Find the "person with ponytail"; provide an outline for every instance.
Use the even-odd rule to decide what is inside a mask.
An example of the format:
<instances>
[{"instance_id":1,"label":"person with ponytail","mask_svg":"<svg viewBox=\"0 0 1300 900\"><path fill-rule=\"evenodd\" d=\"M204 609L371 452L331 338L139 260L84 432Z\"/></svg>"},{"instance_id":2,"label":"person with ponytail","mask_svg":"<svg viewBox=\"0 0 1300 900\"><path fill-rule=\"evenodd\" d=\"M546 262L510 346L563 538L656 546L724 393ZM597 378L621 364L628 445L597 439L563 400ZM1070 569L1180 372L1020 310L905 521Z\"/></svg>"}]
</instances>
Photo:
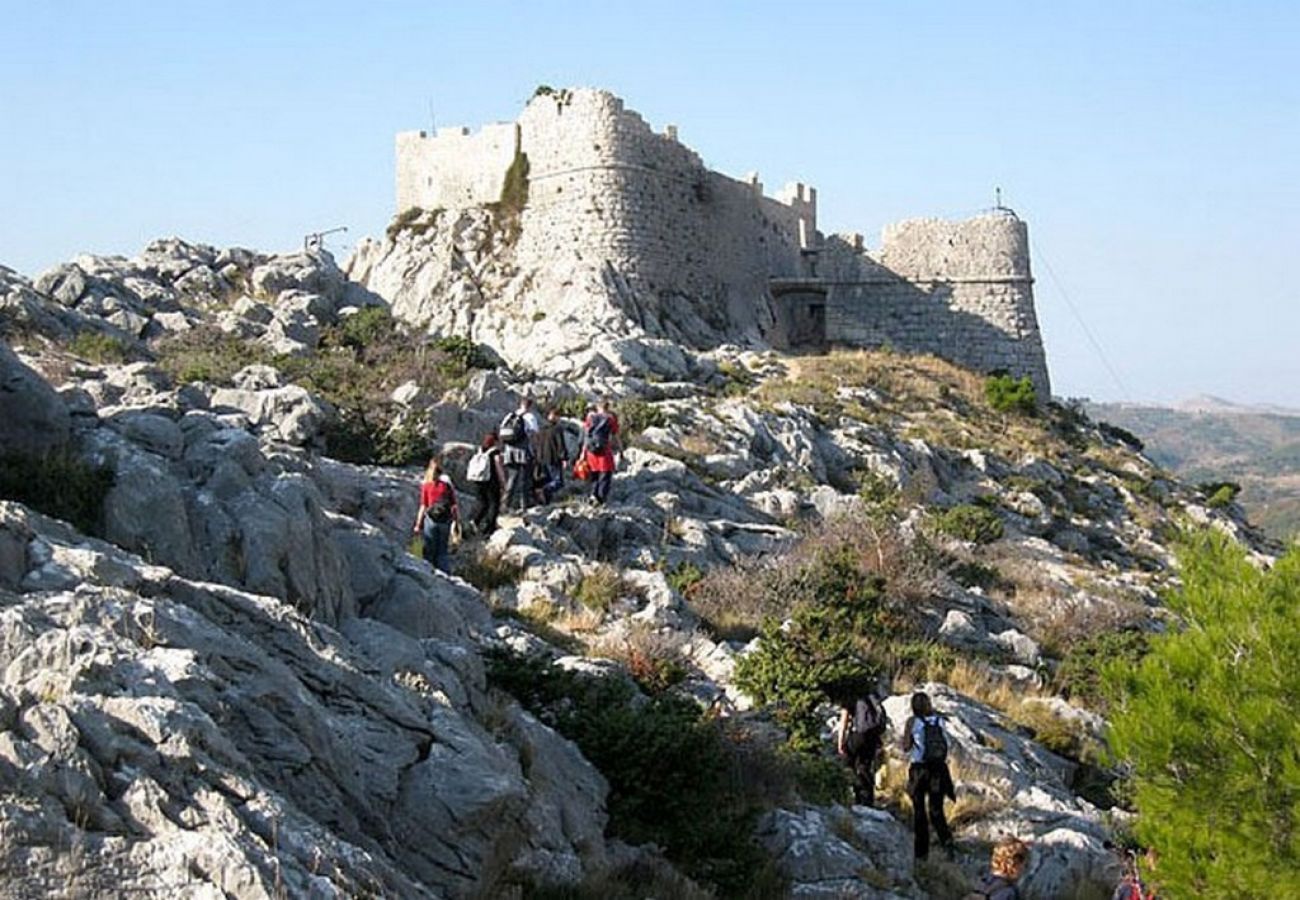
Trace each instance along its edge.
<instances>
[{"instance_id":1,"label":"person with ponytail","mask_svg":"<svg viewBox=\"0 0 1300 900\"><path fill-rule=\"evenodd\" d=\"M412 532L423 536L423 558L435 568L447 574L451 572L450 545L452 525L460 522L460 514L456 492L450 478L444 473L440 462L435 458L430 458L420 488L420 505Z\"/></svg>"}]
</instances>

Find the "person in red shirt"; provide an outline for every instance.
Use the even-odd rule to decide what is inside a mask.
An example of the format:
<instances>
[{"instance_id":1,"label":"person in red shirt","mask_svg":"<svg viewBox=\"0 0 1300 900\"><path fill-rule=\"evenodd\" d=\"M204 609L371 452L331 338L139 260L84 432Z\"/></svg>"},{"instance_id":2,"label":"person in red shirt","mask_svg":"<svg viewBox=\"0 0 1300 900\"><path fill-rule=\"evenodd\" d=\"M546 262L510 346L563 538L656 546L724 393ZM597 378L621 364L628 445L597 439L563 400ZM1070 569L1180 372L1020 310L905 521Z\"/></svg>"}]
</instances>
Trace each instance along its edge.
<instances>
[{"instance_id":1,"label":"person in red shirt","mask_svg":"<svg viewBox=\"0 0 1300 900\"><path fill-rule=\"evenodd\" d=\"M412 532L423 535L423 558L440 571L450 575L451 565L449 548L452 525L461 521L456 492L450 478L445 474L439 461L435 458L430 458L420 488L420 505Z\"/></svg>"},{"instance_id":2,"label":"person in red shirt","mask_svg":"<svg viewBox=\"0 0 1300 900\"><path fill-rule=\"evenodd\" d=\"M590 502L594 505L602 505L607 502L612 485L613 474L617 466L616 453L621 453L620 428L618 417L611 409L609 398L602 396L597 402L595 410L587 415L583 424L583 453L591 472L593 490Z\"/></svg>"}]
</instances>

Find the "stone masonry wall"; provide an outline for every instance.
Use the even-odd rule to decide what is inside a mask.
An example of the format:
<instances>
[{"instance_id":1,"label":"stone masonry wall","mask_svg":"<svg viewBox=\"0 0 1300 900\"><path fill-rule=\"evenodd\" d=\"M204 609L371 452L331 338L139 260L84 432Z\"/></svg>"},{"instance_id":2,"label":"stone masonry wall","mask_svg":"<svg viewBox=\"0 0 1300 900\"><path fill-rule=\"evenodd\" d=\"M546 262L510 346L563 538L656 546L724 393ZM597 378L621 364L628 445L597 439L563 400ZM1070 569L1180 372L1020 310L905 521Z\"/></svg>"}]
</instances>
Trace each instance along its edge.
<instances>
[{"instance_id":1,"label":"stone masonry wall","mask_svg":"<svg viewBox=\"0 0 1300 900\"><path fill-rule=\"evenodd\" d=\"M957 222L929 219L908 220L885 228L883 248L873 257L841 237L826 241L819 262L819 274L828 284L826 305L827 335L830 342L862 346L889 346L910 352L931 353L978 371L1001 369L1032 378L1040 397L1050 397L1050 381L1034 306L1026 224L1011 214L998 213Z\"/></svg>"},{"instance_id":2,"label":"stone masonry wall","mask_svg":"<svg viewBox=\"0 0 1300 900\"><path fill-rule=\"evenodd\" d=\"M487 125L474 134L464 128L443 128L433 138L423 131L401 132L396 137L396 187L398 213L414 207L424 209L455 209L495 202L499 199L504 175L513 158L518 141L517 126L513 123Z\"/></svg>"}]
</instances>

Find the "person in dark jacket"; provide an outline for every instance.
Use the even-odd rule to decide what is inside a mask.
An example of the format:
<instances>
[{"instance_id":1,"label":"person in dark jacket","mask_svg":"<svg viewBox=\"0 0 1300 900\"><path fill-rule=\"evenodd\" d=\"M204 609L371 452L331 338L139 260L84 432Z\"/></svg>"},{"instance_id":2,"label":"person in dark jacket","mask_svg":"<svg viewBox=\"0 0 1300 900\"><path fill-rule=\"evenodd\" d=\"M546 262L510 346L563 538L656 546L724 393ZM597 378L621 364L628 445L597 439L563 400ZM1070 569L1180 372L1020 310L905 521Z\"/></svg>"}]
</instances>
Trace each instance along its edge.
<instances>
[{"instance_id":1,"label":"person in dark jacket","mask_svg":"<svg viewBox=\"0 0 1300 900\"><path fill-rule=\"evenodd\" d=\"M549 504L563 486L565 469L570 459L569 451L558 409L553 407L548 410L545 421L538 434L537 445L538 482L542 503Z\"/></svg>"},{"instance_id":2,"label":"person in dark jacket","mask_svg":"<svg viewBox=\"0 0 1300 900\"><path fill-rule=\"evenodd\" d=\"M475 482L478 504L473 520L476 531L486 537L496 530L506 476L501 457L497 435L494 431L486 433L481 443L481 451L490 455L489 479Z\"/></svg>"},{"instance_id":3,"label":"person in dark jacket","mask_svg":"<svg viewBox=\"0 0 1300 900\"><path fill-rule=\"evenodd\" d=\"M841 714L835 730L837 753L846 760L854 774L854 799L856 804L874 806L875 774L883 737L888 721L882 705L874 690L868 689L845 692L841 700Z\"/></svg>"},{"instance_id":4,"label":"person in dark jacket","mask_svg":"<svg viewBox=\"0 0 1300 900\"><path fill-rule=\"evenodd\" d=\"M903 728L902 748L909 756L908 792L913 805L914 833L914 854L917 861L928 858L930 842L930 827L933 826L941 844L946 850L952 847L952 835L944 813L943 804L945 796L955 800L955 789L946 761L946 739L943 735L942 717L936 715L927 694L919 691L913 694L911 704L913 714ZM926 732L933 734L935 746L927 748Z\"/></svg>"}]
</instances>

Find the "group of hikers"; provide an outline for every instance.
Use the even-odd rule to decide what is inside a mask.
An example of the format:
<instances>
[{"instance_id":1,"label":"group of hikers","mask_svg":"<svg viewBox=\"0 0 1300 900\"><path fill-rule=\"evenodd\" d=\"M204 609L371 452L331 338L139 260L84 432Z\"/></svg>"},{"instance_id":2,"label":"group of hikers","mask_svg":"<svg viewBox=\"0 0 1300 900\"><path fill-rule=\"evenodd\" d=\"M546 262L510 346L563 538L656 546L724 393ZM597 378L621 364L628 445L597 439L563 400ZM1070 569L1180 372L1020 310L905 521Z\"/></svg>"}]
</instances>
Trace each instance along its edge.
<instances>
[{"instance_id":1,"label":"group of hikers","mask_svg":"<svg viewBox=\"0 0 1300 900\"><path fill-rule=\"evenodd\" d=\"M483 537L495 531L502 510L521 514L532 506L550 504L564 487L567 472L592 484L588 502L595 505L607 504L622 447L619 420L608 396L602 396L585 410L578 445L571 449L559 408L553 406L540 415L530 394L522 394L516 408L505 415L496 427L484 434L466 469L466 480L474 486L477 504L470 526ZM457 490L438 457L429 460L420 487L420 501L413 532L423 538L422 557L439 571L451 573L450 548L463 523Z\"/></svg>"},{"instance_id":2,"label":"group of hikers","mask_svg":"<svg viewBox=\"0 0 1300 900\"><path fill-rule=\"evenodd\" d=\"M928 859L932 828L942 848L951 855L953 848L953 836L944 811L944 799L955 800L955 787L947 761L949 743L943 716L937 713L928 694L919 690L911 696L911 714L901 730L900 748L908 760L907 792L912 806L914 856L918 860ZM874 689L837 689L841 713L833 731L837 752L852 769L855 804L874 806L876 772L883 755L884 738L889 722L881 699ZM1019 900L1020 894L1017 884L1030 859L1030 844L1008 835L994 845L988 870L965 900ZM1130 853L1126 858L1126 875L1113 894L1112 900L1155 900L1157 894L1143 883L1136 857ZM1155 867L1155 852L1149 851L1144 859L1149 870Z\"/></svg>"},{"instance_id":3,"label":"group of hikers","mask_svg":"<svg viewBox=\"0 0 1300 900\"><path fill-rule=\"evenodd\" d=\"M603 396L585 410L578 447L571 450L559 409L553 406L540 415L531 396L524 394L497 427L485 434L466 468L466 479L476 488L477 506L471 526L484 537L494 532L501 509L522 513L534 505L551 503L563 488L567 472L593 485L587 502L601 506L608 501L621 447L619 420L608 397ZM908 760L907 794L911 800L915 859L928 859L932 829L945 853L953 853L953 836L944 811L944 799L955 800L955 786L947 762L949 743L943 719L925 692L917 691L911 696L911 714L902 728L900 748ZM882 758L884 737L889 723L882 701L874 688L861 689L859 685L836 689L841 709L834 733L837 752L852 769L855 804L874 806L876 773ZM443 573L450 573L450 547L461 524L460 502L454 485L437 456L429 460L422 481L414 532L423 537L423 557ZM1019 900L1017 884L1030 858L1030 845L1009 835L993 846L989 869L967 899ZM1115 892L1112 900L1155 900L1141 881L1135 857L1129 856L1126 876ZM1153 854L1147 854L1147 865L1154 867Z\"/></svg>"}]
</instances>

